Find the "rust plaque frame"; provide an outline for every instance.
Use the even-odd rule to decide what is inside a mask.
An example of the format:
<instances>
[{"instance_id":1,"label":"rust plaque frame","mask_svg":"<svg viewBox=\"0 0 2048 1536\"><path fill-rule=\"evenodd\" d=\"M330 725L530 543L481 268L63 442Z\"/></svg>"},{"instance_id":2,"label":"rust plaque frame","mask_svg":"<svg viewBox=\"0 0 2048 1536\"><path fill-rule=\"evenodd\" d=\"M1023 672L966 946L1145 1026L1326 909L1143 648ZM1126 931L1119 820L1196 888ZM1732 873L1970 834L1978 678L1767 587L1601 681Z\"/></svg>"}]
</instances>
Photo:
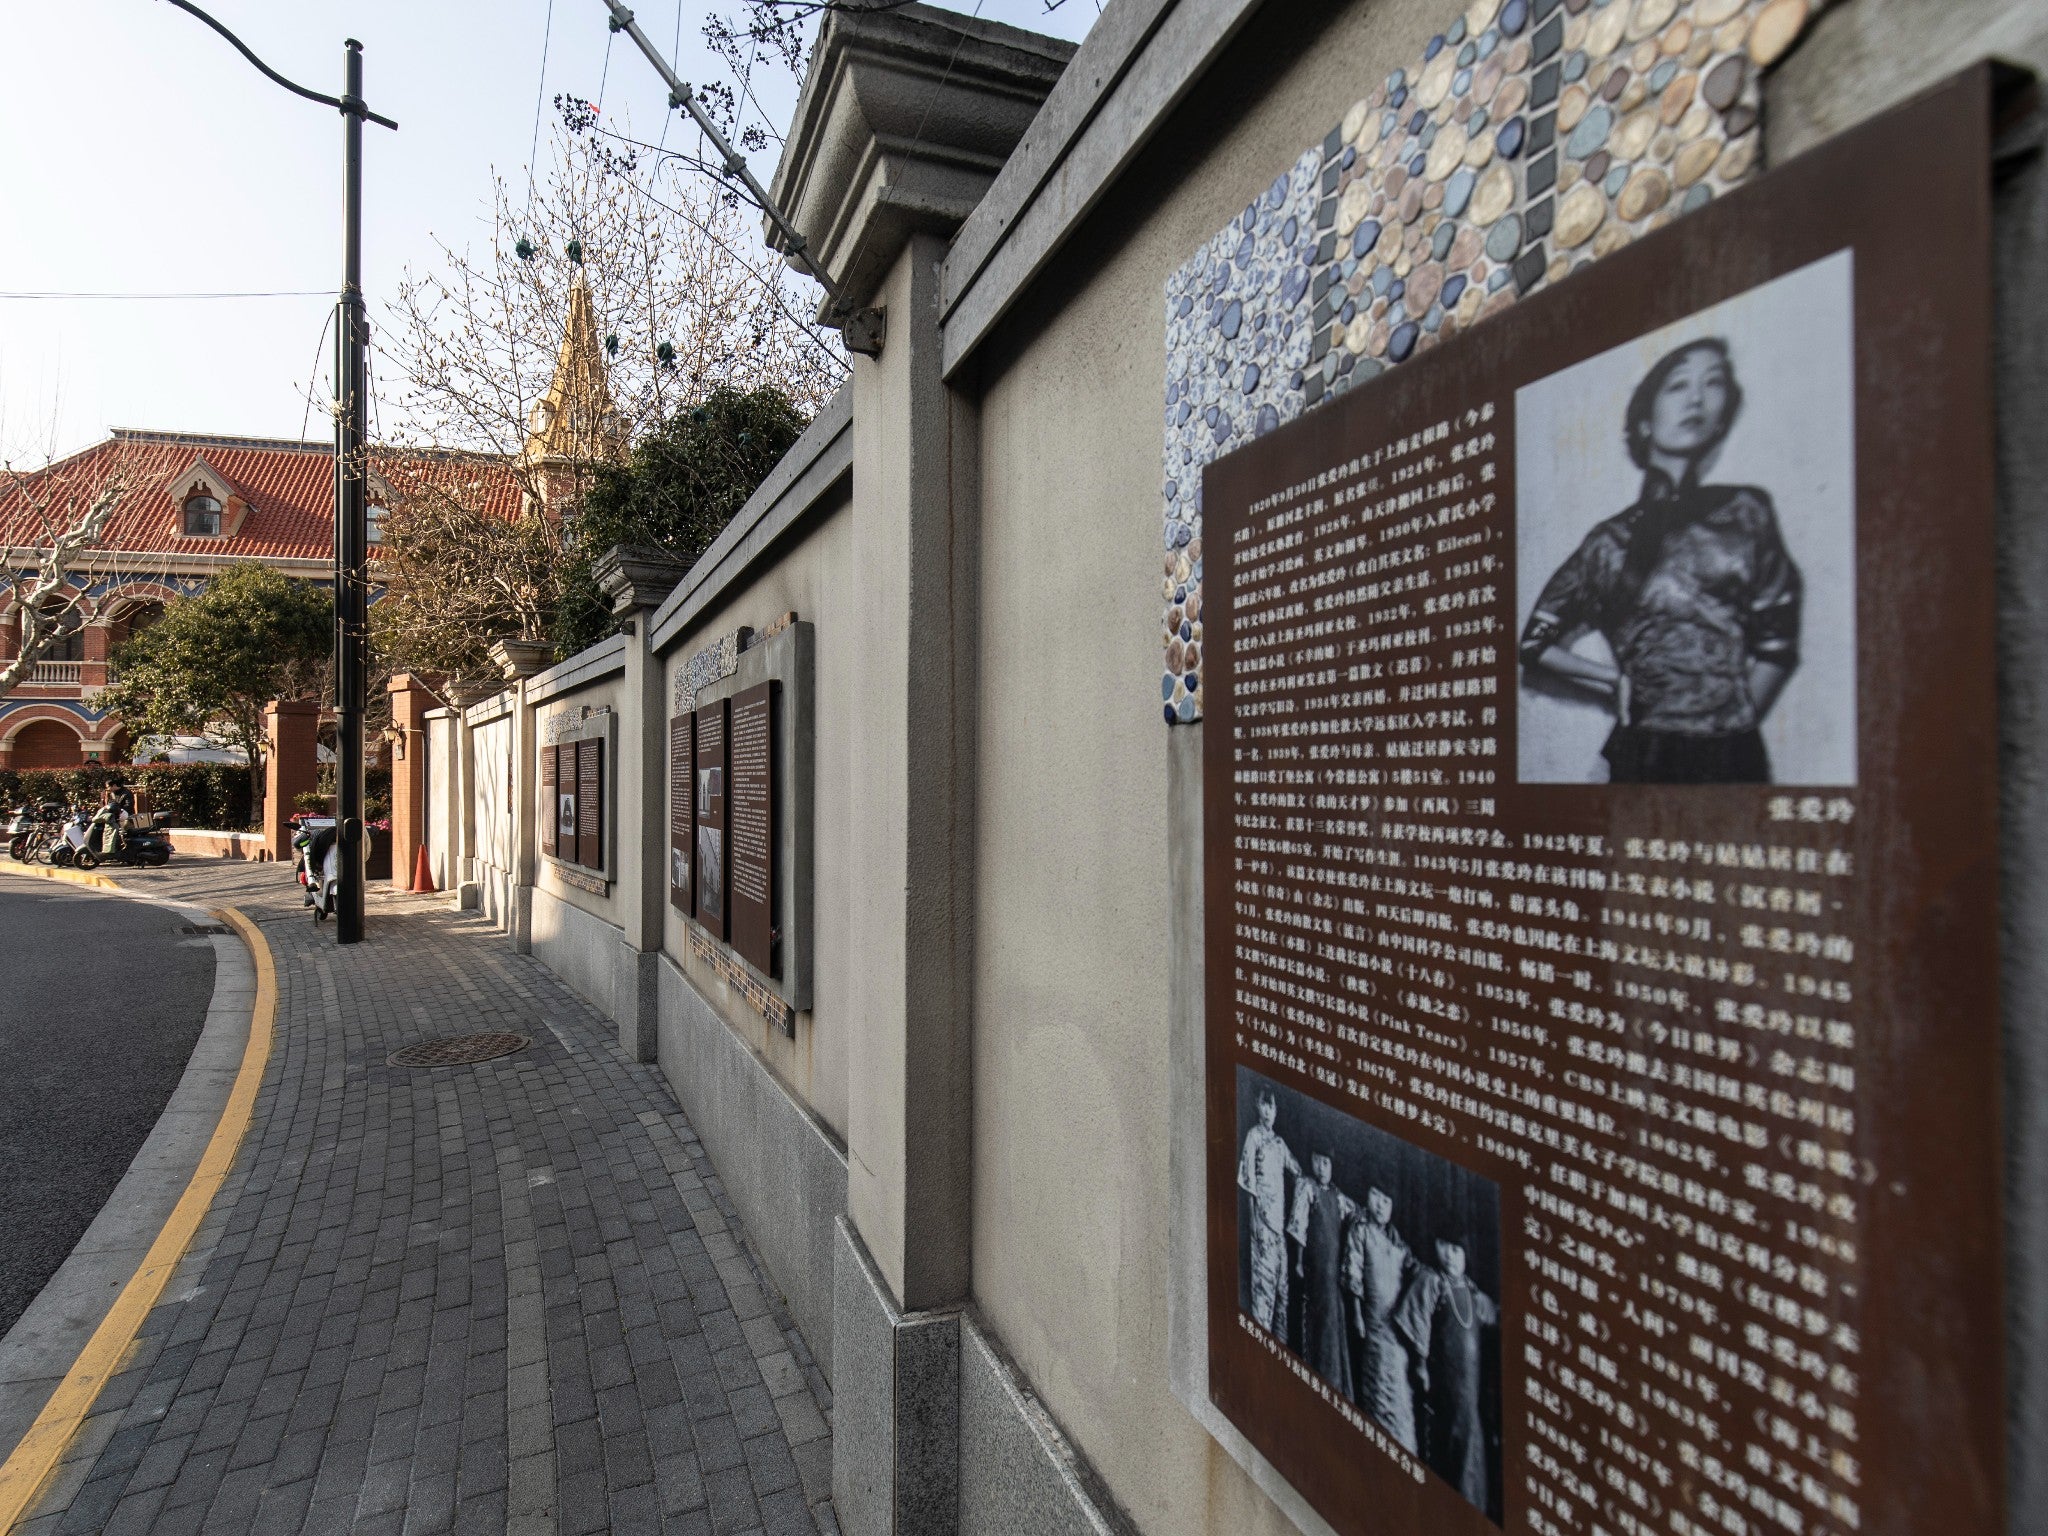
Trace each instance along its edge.
<instances>
[{"instance_id":1,"label":"rust plaque frame","mask_svg":"<svg viewBox=\"0 0 2048 1536\"><path fill-rule=\"evenodd\" d=\"M686 917L694 912L694 854L695 714L690 712L669 719L669 904Z\"/></svg>"},{"instance_id":2,"label":"rust plaque frame","mask_svg":"<svg viewBox=\"0 0 2048 1536\"><path fill-rule=\"evenodd\" d=\"M605 863L604 840L605 813L604 744L603 738L584 738L564 746L573 756L577 789L576 812L576 862L588 869L602 870Z\"/></svg>"},{"instance_id":3,"label":"rust plaque frame","mask_svg":"<svg viewBox=\"0 0 2048 1536\"><path fill-rule=\"evenodd\" d=\"M558 830L559 810L556 797L558 782L557 748L553 745L542 746L540 755L541 781L540 807L541 837L543 853L553 856L558 854L559 841Z\"/></svg>"},{"instance_id":4,"label":"rust plaque frame","mask_svg":"<svg viewBox=\"0 0 2048 1536\"><path fill-rule=\"evenodd\" d=\"M2004 1478L1988 71L1982 66L1646 238L1209 467L1204 478L1207 674L1204 774L1209 1383L1214 1403L1339 1532L1807 1536L2001 1533ZM1557 468L1627 453L1640 501L1574 495ZM1843 346L1817 345L1775 374L1761 360L1839 300ZM1549 763L1551 720L1613 731Z\"/></svg>"},{"instance_id":5,"label":"rust plaque frame","mask_svg":"<svg viewBox=\"0 0 2048 1536\"><path fill-rule=\"evenodd\" d=\"M778 976L776 946L778 886L776 871L778 805L775 784L778 754L776 694L779 684L771 679L735 694L730 701L730 937L734 948L763 975Z\"/></svg>"},{"instance_id":6,"label":"rust plaque frame","mask_svg":"<svg viewBox=\"0 0 2048 1536\"><path fill-rule=\"evenodd\" d=\"M695 863L697 919L714 937L724 940L728 935L729 840L727 783L729 700L723 699L700 706L696 713Z\"/></svg>"}]
</instances>

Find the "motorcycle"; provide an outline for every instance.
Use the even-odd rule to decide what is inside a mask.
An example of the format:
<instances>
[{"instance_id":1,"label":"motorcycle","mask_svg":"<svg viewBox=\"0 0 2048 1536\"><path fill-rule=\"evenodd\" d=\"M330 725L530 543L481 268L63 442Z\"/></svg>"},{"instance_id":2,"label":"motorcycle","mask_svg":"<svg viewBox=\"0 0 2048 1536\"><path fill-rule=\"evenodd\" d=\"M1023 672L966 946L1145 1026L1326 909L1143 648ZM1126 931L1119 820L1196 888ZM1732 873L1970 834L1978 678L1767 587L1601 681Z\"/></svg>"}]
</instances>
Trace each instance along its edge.
<instances>
[{"instance_id":1,"label":"motorcycle","mask_svg":"<svg viewBox=\"0 0 2048 1536\"><path fill-rule=\"evenodd\" d=\"M9 820L5 833L8 840L9 857L20 862L28 839L38 824L36 816L29 807L24 806L17 809Z\"/></svg>"},{"instance_id":2,"label":"motorcycle","mask_svg":"<svg viewBox=\"0 0 2048 1536\"><path fill-rule=\"evenodd\" d=\"M38 806L25 806L18 810L7 829L9 857L19 862L35 862L46 854L63 816L63 807L55 802L45 802Z\"/></svg>"},{"instance_id":3,"label":"motorcycle","mask_svg":"<svg viewBox=\"0 0 2048 1536\"><path fill-rule=\"evenodd\" d=\"M174 849L167 836L158 828L155 817L129 815L120 830L119 845L110 852L108 846L113 839L117 813L112 806L103 806L89 821L83 844L73 851L79 868L90 871L105 861L140 867L160 867L168 863Z\"/></svg>"}]
</instances>

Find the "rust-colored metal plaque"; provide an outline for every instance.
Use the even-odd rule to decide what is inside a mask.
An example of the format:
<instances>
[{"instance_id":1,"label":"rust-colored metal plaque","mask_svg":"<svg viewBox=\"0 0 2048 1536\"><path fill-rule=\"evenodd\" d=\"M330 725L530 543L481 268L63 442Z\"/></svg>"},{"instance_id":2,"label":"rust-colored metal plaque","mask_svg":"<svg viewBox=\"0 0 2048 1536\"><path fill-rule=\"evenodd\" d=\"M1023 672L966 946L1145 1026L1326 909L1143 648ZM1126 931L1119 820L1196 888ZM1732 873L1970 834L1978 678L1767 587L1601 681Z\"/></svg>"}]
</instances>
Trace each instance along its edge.
<instances>
[{"instance_id":1,"label":"rust-colored metal plaque","mask_svg":"<svg viewBox=\"0 0 2048 1536\"><path fill-rule=\"evenodd\" d=\"M772 679L734 695L730 709L730 937L734 948L764 975L776 976L775 933L776 880L775 875L776 810L774 780L776 754L775 697L777 685Z\"/></svg>"},{"instance_id":2,"label":"rust-colored metal plaque","mask_svg":"<svg viewBox=\"0 0 2048 1536\"><path fill-rule=\"evenodd\" d=\"M702 706L696 711L695 862L697 919L717 938L725 939L728 931L727 897L729 860L727 814L727 753L730 700L722 699Z\"/></svg>"},{"instance_id":3,"label":"rust-colored metal plaque","mask_svg":"<svg viewBox=\"0 0 2048 1536\"><path fill-rule=\"evenodd\" d=\"M557 748L551 744L541 747L540 757L541 775L540 817L543 852L550 855L558 855L559 845L560 808L557 803L558 783Z\"/></svg>"},{"instance_id":4,"label":"rust-colored metal plaque","mask_svg":"<svg viewBox=\"0 0 2048 1536\"><path fill-rule=\"evenodd\" d=\"M687 916L694 911L694 802L695 716L693 712L670 718L669 727L669 900L672 907Z\"/></svg>"},{"instance_id":5,"label":"rust-colored metal plaque","mask_svg":"<svg viewBox=\"0 0 2048 1536\"><path fill-rule=\"evenodd\" d=\"M576 861L587 868L600 869L604 866L603 832L604 828L604 741L590 737L570 744L564 749L574 754L577 790L576 813Z\"/></svg>"},{"instance_id":6,"label":"rust-colored metal plaque","mask_svg":"<svg viewBox=\"0 0 2048 1536\"><path fill-rule=\"evenodd\" d=\"M1989 216L1989 72L1980 68L1705 207L1211 466L1206 475L1205 903L1210 1367L1213 1401L1340 1533L1609 1533L1613 1536L1990 1536L2004 1529Z\"/></svg>"}]
</instances>

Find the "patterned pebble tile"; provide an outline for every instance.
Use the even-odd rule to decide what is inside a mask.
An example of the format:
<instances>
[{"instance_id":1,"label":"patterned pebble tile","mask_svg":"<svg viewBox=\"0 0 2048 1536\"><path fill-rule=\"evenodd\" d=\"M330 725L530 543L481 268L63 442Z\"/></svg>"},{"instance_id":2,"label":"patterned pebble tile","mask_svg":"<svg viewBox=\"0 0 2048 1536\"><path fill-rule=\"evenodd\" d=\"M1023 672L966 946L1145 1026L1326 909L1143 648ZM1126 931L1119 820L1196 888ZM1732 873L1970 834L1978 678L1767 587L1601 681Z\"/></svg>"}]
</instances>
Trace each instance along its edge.
<instances>
[{"instance_id":1,"label":"patterned pebble tile","mask_svg":"<svg viewBox=\"0 0 2048 1536\"><path fill-rule=\"evenodd\" d=\"M1407 67L1393 71L1166 282L1166 350L1161 707L1169 724L1201 718L1201 472L1204 465L1319 403L1495 314L1535 286L1557 281L1737 185L1757 170L1761 72L1789 52L1827 0L1471 0Z\"/></svg>"}]
</instances>

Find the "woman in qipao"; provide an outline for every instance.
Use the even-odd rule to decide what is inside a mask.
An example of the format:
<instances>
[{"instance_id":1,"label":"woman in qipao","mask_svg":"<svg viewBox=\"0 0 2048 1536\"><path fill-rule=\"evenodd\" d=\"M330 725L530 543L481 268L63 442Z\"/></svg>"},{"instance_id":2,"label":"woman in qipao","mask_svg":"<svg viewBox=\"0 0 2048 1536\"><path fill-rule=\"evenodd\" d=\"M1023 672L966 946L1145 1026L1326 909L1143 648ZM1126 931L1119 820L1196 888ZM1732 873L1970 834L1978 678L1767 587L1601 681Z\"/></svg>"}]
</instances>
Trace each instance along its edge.
<instances>
[{"instance_id":1,"label":"woman in qipao","mask_svg":"<svg viewBox=\"0 0 2048 1536\"><path fill-rule=\"evenodd\" d=\"M1770 783L1770 765L1759 728L1799 661L1802 575L1785 548L1770 497L1757 487L1702 483L1741 408L1742 394L1726 342L1709 338L1685 343L1659 360L1634 390L1625 414L1625 446L1644 478L1637 502L1598 525L1544 586L1521 636L1521 660L1610 705L1616 722L1603 750L1614 783ZM1605 638L1614 663L1581 653L1571 642L1589 629Z\"/></svg>"}]
</instances>

